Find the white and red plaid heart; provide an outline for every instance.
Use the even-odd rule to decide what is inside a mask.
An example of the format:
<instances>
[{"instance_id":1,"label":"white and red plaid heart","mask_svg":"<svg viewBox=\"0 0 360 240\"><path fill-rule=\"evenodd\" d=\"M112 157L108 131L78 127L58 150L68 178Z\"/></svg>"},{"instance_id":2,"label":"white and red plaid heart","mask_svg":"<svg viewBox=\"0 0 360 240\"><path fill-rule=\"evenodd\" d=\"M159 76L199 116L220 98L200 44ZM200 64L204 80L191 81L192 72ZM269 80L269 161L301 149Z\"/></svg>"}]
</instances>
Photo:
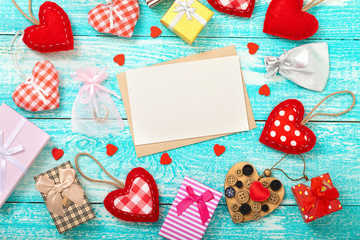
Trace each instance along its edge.
<instances>
[{"instance_id":1,"label":"white and red plaid heart","mask_svg":"<svg viewBox=\"0 0 360 240\"><path fill-rule=\"evenodd\" d=\"M59 73L51 62L46 60L42 60L37 62L33 70L32 75L26 82L19 85L15 90L12 95L13 99L17 106L26 110L31 111L39 111L52 110L58 108L60 104L59 99Z\"/></svg>"},{"instance_id":2,"label":"white and red plaid heart","mask_svg":"<svg viewBox=\"0 0 360 240\"><path fill-rule=\"evenodd\" d=\"M139 5L137 0L115 0L111 3L105 4L101 4L97 6L88 13L88 21L91 26L96 30L100 32L113 34L122 37L131 38L136 24L139 17Z\"/></svg>"}]
</instances>

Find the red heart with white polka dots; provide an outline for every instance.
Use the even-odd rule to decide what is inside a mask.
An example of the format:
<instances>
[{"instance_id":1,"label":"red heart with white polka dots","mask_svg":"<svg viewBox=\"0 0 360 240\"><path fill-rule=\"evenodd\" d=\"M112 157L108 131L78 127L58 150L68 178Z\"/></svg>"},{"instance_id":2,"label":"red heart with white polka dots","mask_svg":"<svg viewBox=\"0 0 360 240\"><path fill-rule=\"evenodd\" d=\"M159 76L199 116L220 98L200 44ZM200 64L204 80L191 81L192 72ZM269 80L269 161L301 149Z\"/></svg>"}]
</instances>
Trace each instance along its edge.
<instances>
[{"instance_id":1,"label":"red heart with white polka dots","mask_svg":"<svg viewBox=\"0 0 360 240\"><path fill-rule=\"evenodd\" d=\"M310 151L314 146L316 142L316 136L310 129L301 124L304 116L304 107L300 101L293 99L289 99L277 105L270 114L267 120L264 128L259 140L262 143L270 147L283 152L293 154L301 154Z\"/></svg>"}]
</instances>

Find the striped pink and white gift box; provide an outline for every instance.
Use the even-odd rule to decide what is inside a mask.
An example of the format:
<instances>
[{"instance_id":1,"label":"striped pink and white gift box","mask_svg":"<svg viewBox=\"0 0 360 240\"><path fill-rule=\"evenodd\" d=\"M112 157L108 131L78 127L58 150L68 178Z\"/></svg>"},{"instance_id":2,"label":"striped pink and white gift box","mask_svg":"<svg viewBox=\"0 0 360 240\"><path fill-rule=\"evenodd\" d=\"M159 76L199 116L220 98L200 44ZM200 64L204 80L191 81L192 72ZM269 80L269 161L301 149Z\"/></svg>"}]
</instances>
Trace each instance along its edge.
<instances>
[{"instance_id":1,"label":"striped pink and white gift box","mask_svg":"<svg viewBox=\"0 0 360 240\"><path fill-rule=\"evenodd\" d=\"M190 239L202 239L208 225L222 196L222 193L206 186L188 177L185 177L181 186L178 192L167 216L160 230L159 235L166 238L171 240ZM188 196L186 189L187 186L191 186L198 197L207 190L211 191L214 197L213 199L205 203L207 206L210 216L208 220L203 225L202 223L199 212L197 207L197 203L193 203L190 207L188 207L179 217L176 210L178 203Z\"/></svg>"}]
</instances>

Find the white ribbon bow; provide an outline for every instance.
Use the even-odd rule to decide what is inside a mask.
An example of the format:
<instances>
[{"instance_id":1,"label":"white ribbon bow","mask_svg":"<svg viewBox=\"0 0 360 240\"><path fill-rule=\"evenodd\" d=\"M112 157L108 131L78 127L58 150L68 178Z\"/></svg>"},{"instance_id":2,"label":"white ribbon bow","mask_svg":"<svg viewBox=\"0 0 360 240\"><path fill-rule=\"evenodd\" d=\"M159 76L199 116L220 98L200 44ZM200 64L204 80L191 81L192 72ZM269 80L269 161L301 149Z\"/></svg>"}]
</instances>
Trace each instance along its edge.
<instances>
[{"instance_id":1,"label":"white ribbon bow","mask_svg":"<svg viewBox=\"0 0 360 240\"><path fill-rule=\"evenodd\" d=\"M182 16L186 14L188 22L189 21L195 19L201 24L204 26L206 25L207 21L202 17L198 14L196 12L196 8L192 8L191 6L194 2L196 0L186 0L182 1L180 0L176 0L175 3L179 6L176 6L174 12L176 12L178 13L175 17L171 22L168 27L169 29L173 31L173 30L176 25L180 20L182 17Z\"/></svg>"},{"instance_id":2,"label":"white ribbon bow","mask_svg":"<svg viewBox=\"0 0 360 240\"><path fill-rule=\"evenodd\" d=\"M10 145L12 144L24 125L26 121L26 120L22 118L18 124L8 138L5 144L4 143L4 135L3 131L0 131L0 194L4 191L6 182L6 166L7 162L11 163L19 169L20 169L23 174L26 172L26 168L12 155L14 155L23 151L24 151L24 147L21 145L9 149Z\"/></svg>"},{"instance_id":3,"label":"white ribbon bow","mask_svg":"<svg viewBox=\"0 0 360 240\"><path fill-rule=\"evenodd\" d=\"M49 92L40 87L35 81L33 76L29 77L31 78L24 78L27 79L24 84L30 85L34 88L37 94L38 94L45 104L47 104L49 101L45 98L50 96Z\"/></svg>"},{"instance_id":4,"label":"white ribbon bow","mask_svg":"<svg viewBox=\"0 0 360 240\"><path fill-rule=\"evenodd\" d=\"M322 42L320 43L316 43L306 44L292 49L286 52L279 57L269 56L265 56L265 65L269 78L274 77L278 73L298 85L305 88L316 91L321 91L325 88L329 74L329 59L328 46L326 42Z\"/></svg>"},{"instance_id":5,"label":"white ribbon bow","mask_svg":"<svg viewBox=\"0 0 360 240\"><path fill-rule=\"evenodd\" d=\"M115 14L119 17L122 22L124 19L120 13L116 10L114 8L114 1L112 0L106 0L106 2L109 8L110 14L110 29L113 29L114 27L114 18L113 14L115 11Z\"/></svg>"}]
</instances>

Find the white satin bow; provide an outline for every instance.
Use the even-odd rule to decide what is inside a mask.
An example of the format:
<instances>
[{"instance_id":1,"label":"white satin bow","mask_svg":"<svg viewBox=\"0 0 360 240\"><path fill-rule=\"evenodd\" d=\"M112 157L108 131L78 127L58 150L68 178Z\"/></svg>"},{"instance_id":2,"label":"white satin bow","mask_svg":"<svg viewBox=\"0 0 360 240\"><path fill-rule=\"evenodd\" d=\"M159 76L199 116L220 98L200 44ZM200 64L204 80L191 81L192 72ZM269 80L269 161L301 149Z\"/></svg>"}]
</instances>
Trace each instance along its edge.
<instances>
[{"instance_id":1,"label":"white satin bow","mask_svg":"<svg viewBox=\"0 0 360 240\"><path fill-rule=\"evenodd\" d=\"M26 79L25 84L32 86L35 90L37 94L38 94L45 104L47 104L49 101L45 98L50 96L49 92L40 87L35 81L33 76L32 76L28 78L24 78Z\"/></svg>"},{"instance_id":2,"label":"white satin bow","mask_svg":"<svg viewBox=\"0 0 360 240\"><path fill-rule=\"evenodd\" d=\"M305 88L316 91L321 91L325 88L329 74L329 59L328 46L326 42L316 43L306 44L292 49L286 52L279 57L269 56L265 56L265 65L269 78L273 78L278 73L298 85Z\"/></svg>"},{"instance_id":3,"label":"white satin bow","mask_svg":"<svg viewBox=\"0 0 360 240\"><path fill-rule=\"evenodd\" d=\"M60 216L64 216L64 210L62 204L62 199L61 194L73 202L78 205L82 205L84 198L84 190L78 185L74 183L76 174L74 169L69 168L67 169L59 169L59 175L60 183L57 184L52 180L45 176L40 176L36 184L36 189L42 193L46 193L46 204L49 211Z\"/></svg>"},{"instance_id":4,"label":"white satin bow","mask_svg":"<svg viewBox=\"0 0 360 240\"><path fill-rule=\"evenodd\" d=\"M187 1L183 1L177 0L176 2L179 6L176 7L174 11L174 12L181 13L185 13L187 17L188 20L192 20L192 16L193 17L196 10L196 8L189 7L192 5Z\"/></svg>"},{"instance_id":5,"label":"white satin bow","mask_svg":"<svg viewBox=\"0 0 360 240\"><path fill-rule=\"evenodd\" d=\"M113 14L115 11L115 14L119 17L122 22L124 19L120 13L116 10L114 8L114 1L112 0L106 0L106 2L109 8L110 14L110 29L113 29L114 27L114 18Z\"/></svg>"}]
</instances>

